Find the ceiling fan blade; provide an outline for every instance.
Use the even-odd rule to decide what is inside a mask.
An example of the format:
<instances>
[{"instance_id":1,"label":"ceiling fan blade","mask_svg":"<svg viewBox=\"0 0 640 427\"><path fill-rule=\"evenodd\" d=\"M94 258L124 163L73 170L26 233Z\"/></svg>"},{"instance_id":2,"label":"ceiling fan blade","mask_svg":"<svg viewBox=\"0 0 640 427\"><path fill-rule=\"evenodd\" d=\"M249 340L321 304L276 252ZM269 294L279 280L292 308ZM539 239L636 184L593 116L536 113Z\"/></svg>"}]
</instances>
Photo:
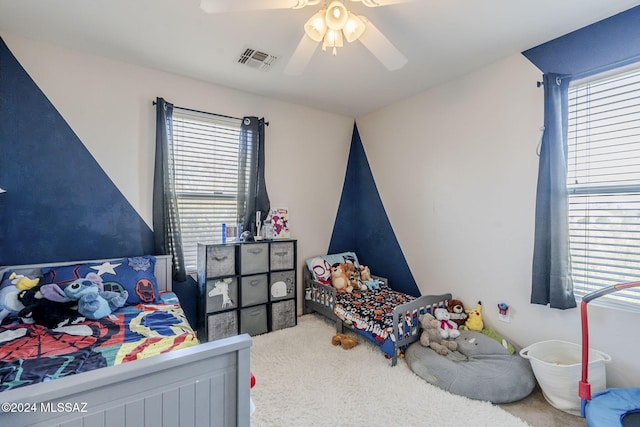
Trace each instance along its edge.
<instances>
[{"instance_id":1,"label":"ceiling fan blade","mask_svg":"<svg viewBox=\"0 0 640 427\"><path fill-rule=\"evenodd\" d=\"M391 5L403 3L407 3L415 1L416 0L351 0L354 2L362 2L365 6L372 7L386 6Z\"/></svg>"},{"instance_id":2,"label":"ceiling fan blade","mask_svg":"<svg viewBox=\"0 0 640 427\"><path fill-rule=\"evenodd\" d=\"M366 29L359 39L363 44L379 61L383 63L388 70L393 71L401 68L409 61L380 31L373 23L363 16L359 16L365 23Z\"/></svg>"},{"instance_id":3,"label":"ceiling fan blade","mask_svg":"<svg viewBox=\"0 0 640 427\"><path fill-rule=\"evenodd\" d=\"M312 39L305 33L299 43L291 58L284 69L284 73L288 75L300 75L304 70L310 61L319 43Z\"/></svg>"},{"instance_id":4,"label":"ceiling fan blade","mask_svg":"<svg viewBox=\"0 0 640 427\"><path fill-rule=\"evenodd\" d=\"M218 13L242 11L258 10L281 9L301 7L300 5L301 1L297 0L200 0L200 8L208 13Z\"/></svg>"}]
</instances>

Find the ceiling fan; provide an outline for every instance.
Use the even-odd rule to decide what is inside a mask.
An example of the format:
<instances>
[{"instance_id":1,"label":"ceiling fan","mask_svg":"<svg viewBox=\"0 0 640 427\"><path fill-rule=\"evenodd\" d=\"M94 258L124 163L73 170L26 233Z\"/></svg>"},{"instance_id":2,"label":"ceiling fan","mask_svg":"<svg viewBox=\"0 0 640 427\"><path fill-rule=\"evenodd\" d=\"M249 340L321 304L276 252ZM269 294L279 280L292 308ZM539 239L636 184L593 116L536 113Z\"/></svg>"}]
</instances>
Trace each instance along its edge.
<instances>
[{"instance_id":1,"label":"ceiling fan","mask_svg":"<svg viewBox=\"0 0 640 427\"><path fill-rule=\"evenodd\" d=\"M346 7L343 0L200 0L200 6L206 13L223 13L228 12L290 8L295 9L322 4L321 9L308 20L304 26L305 33L285 68L285 73L291 75L298 75L302 73L310 61L318 45L322 44L323 51L331 47L335 56L337 47L343 47L343 38L350 42L359 40L388 70L392 71L402 68L408 60L382 33L376 26L364 16L351 13ZM350 0L356 2L362 2L365 6L372 7L384 6L410 2L414 0Z\"/></svg>"}]
</instances>

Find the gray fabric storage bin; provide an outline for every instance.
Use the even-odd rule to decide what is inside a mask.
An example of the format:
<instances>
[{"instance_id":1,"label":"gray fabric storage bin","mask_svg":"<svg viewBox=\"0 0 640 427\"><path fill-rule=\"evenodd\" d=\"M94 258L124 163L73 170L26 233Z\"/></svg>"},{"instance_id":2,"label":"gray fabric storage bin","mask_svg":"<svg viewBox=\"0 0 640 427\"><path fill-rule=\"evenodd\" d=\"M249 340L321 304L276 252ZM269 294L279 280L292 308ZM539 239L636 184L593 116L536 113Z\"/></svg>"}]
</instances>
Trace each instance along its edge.
<instances>
[{"instance_id":1,"label":"gray fabric storage bin","mask_svg":"<svg viewBox=\"0 0 640 427\"><path fill-rule=\"evenodd\" d=\"M286 301L274 302L271 306L271 318L272 326L271 330L277 330L295 326L296 325L295 304L295 300L291 299Z\"/></svg>"},{"instance_id":2,"label":"gray fabric storage bin","mask_svg":"<svg viewBox=\"0 0 640 427\"><path fill-rule=\"evenodd\" d=\"M295 270L288 270L290 271L274 272L271 273L270 288L269 292L271 301L291 298L294 296L295 286Z\"/></svg>"},{"instance_id":3,"label":"gray fabric storage bin","mask_svg":"<svg viewBox=\"0 0 640 427\"><path fill-rule=\"evenodd\" d=\"M206 278L229 275L236 275L235 246L233 245L226 246L222 245L208 245L206 248Z\"/></svg>"},{"instance_id":4,"label":"gray fabric storage bin","mask_svg":"<svg viewBox=\"0 0 640 427\"><path fill-rule=\"evenodd\" d=\"M206 292L205 296L206 302L206 312L208 313L235 308L238 308L238 280L235 278L217 279L207 280L206 285ZM225 287L227 288L226 294L223 292ZM215 295L210 295L212 293Z\"/></svg>"},{"instance_id":5,"label":"gray fabric storage bin","mask_svg":"<svg viewBox=\"0 0 640 427\"><path fill-rule=\"evenodd\" d=\"M207 330L208 334L207 339L209 341L238 335L238 317L236 311L226 312L217 314L209 315L207 319L208 324Z\"/></svg>"},{"instance_id":6,"label":"gray fabric storage bin","mask_svg":"<svg viewBox=\"0 0 640 427\"><path fill-rule=\"evenodd\" d=\"M251 244L244 244L240 246L241 254L241 274L244 275L267 272L269 268L269 243L257 243Z\"/></svg>"},{"instance_id":7,"label":"gray fabric storage bin","mask_svg":"<svg viewBox=\"0 0 640 427\"><path fill-rule=\"evenodd\" d=\"M258 275L241 277L241 305L244 307L252 305L267 303L268 299L268 274L262 274Z\"/></svg>"},{"instance_id":8,"label":"gray fabric storage bin","mask_svg":"<svg viewBox=\"0 0 640 427\"><path fill-rule=\"evenodd\" d=\"M247 333L250 335L259 335L268 331L267 315L267 309L266 305L252 307L240 309L240 333Z\"/></svg>"},{"instance_id":9,"label":"gray fabric storage bin","mask_svg":"<svg viewBox=\"0 0 640 427\"><path fill-rule=\"evenodd\" d=\"M294 269L294 242L272 242L270 252L270 266L271 270L277 270Z\"/></svg>"}]
</instances>

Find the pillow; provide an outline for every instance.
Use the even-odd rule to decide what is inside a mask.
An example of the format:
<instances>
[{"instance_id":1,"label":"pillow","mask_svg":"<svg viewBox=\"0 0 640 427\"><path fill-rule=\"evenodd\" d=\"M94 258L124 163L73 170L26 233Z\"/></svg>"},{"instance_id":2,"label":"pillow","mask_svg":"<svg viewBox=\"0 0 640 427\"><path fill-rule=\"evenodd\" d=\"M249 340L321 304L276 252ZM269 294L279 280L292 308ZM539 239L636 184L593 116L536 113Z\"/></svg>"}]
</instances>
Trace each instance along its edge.
<instances>
[{"instance_id":1,"label":"pillow","mask_svg":"<svg viewBox=\"0 0 640 427\"><path fill-rule=\"evenodd\" d=\"M306 261L309 270L312 274L315 280L325 284L331 283L331 276L330 267L336 263L343 263L349 260L353 262L356 268L359 264L357 257L354 252L344 252L337 254L332 254L311 258Z\"/></svg>"},{"instance_id":2,"label":"pillow","mask_svg":"<svg viewBox=\"0 0 640 427\"><path fill-rule=\"evenodd\" d=\"M45 283L56 283L62 287L79 278L86 277L87 273L94 272L101 276L105 291L120 291L127 290L128 294L126 305L157 303L162 303L154 272L156 259L152 256L141 256L108 261L101 263L88 263L69 266L42 268Z\"/></svg>"}]
</instances>

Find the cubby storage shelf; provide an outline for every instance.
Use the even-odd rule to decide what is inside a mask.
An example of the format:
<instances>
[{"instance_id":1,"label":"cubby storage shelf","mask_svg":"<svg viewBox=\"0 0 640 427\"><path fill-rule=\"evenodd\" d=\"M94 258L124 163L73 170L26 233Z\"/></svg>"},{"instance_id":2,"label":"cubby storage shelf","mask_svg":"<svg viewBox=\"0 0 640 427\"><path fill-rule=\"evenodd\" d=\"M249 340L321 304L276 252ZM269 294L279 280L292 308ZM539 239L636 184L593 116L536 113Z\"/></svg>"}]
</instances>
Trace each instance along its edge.
<instances>
[{"instance_id":1,"label":"cubby storage shelf","mask_svg":"<svg viewBox=\"0 0 640 427\"><path fill-rule=\"evenodd\" d=\"M246 242L219 244L198 244L197 276L199 289L198 335L201 341L210 341L243 333L254 335L297 325L297 292L296 279L297 241L290 239L278 239L253 242Z\"/></svg>"}]
</instances>

